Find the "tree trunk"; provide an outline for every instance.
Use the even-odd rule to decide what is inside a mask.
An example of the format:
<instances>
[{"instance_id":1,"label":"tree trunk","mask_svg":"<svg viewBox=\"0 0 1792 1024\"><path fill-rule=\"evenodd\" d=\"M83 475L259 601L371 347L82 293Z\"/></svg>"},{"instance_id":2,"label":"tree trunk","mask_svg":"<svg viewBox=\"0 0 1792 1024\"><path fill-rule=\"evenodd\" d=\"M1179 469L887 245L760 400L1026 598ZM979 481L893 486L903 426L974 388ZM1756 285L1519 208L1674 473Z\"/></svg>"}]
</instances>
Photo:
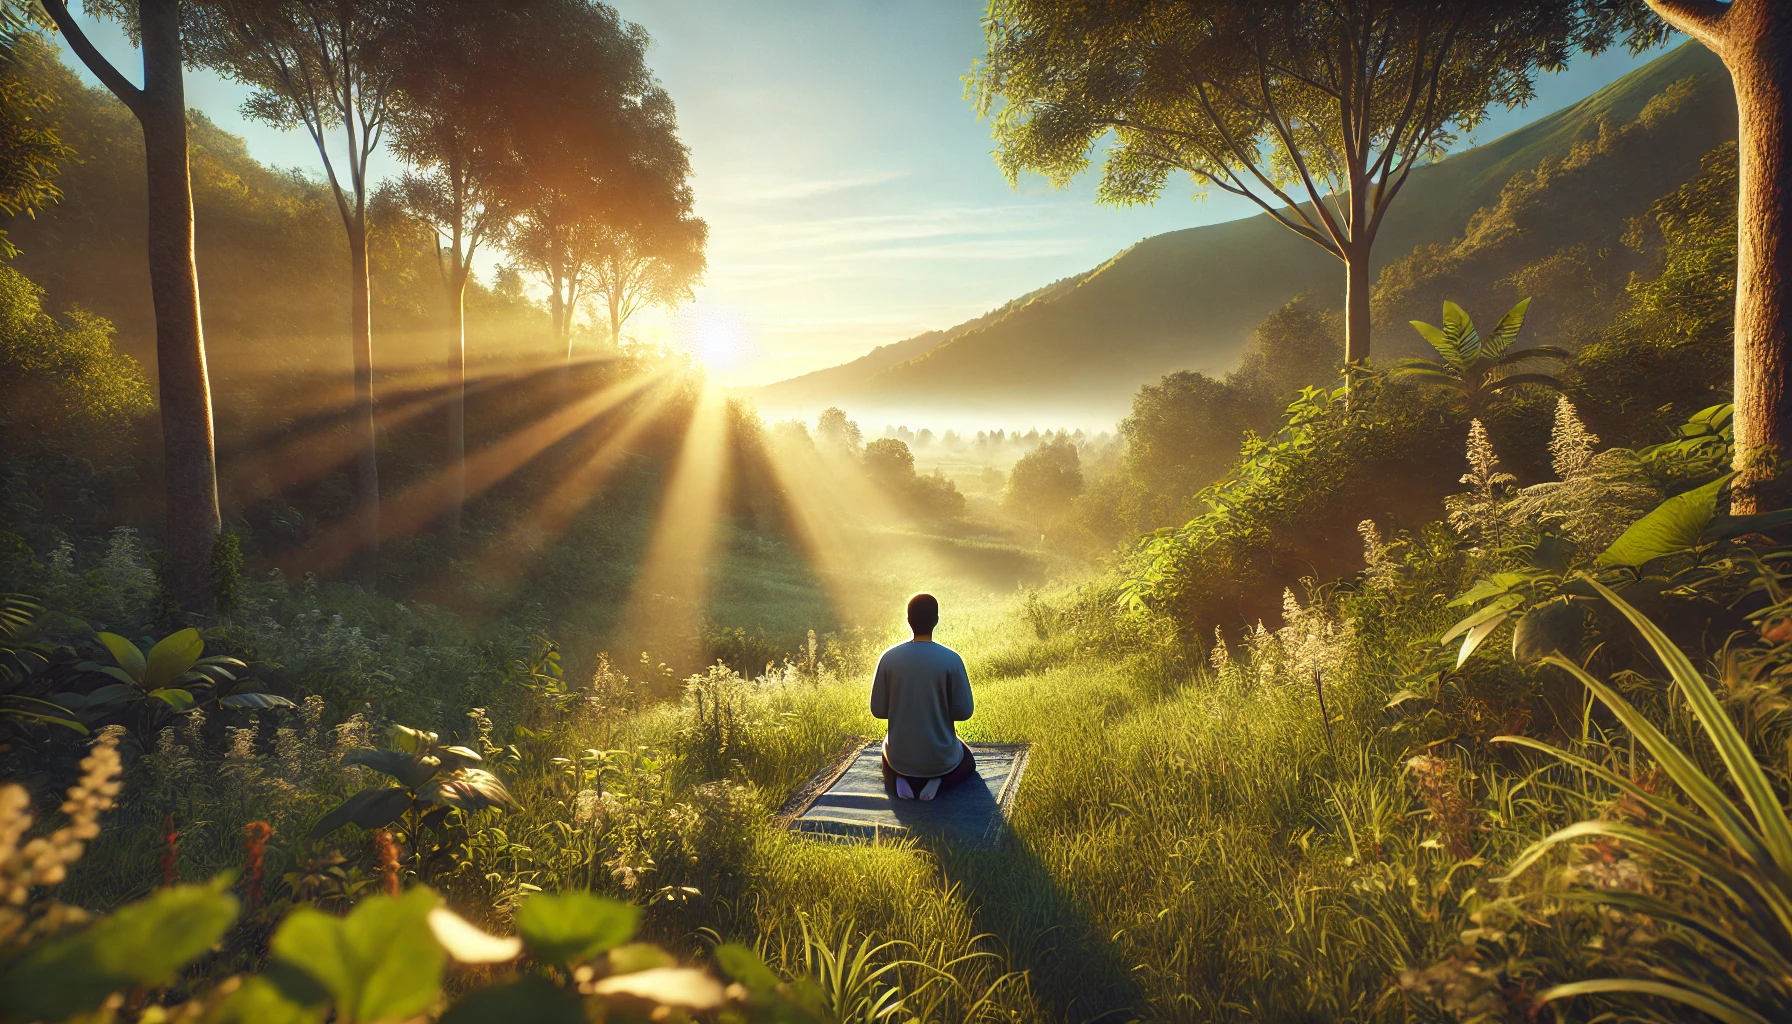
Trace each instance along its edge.
<instances>
[{"instance_id":1,"label":"tree trunk","mask_svg":"<svg viewBox=\"0 0 1792 1024\"><path fill-rule=\"evenodd\" d=\"M208 615L215 609L215 588L209 572L212 547L221 526L215 467L215 443L194 248L194 227L182 69L182 48L177 0L142 0L140 8L144 79L140 116L145 148L148 209L148 257L156 331L157 366L164 451L167 536L172 584L176 600L188 611Z\"/></svg>"},{"instance_id":2,"label":"tree trunk","mask_svg":"<svg viewBox=\"0 0 1792 1024\"><path fill-rule=\"evenodd\" d=\"M612 332L611 330L612 347L621 350L620 337L620 329L622 325L620 305L618 296L613 288L612 294L608 296L608 303Z\"/></svg>"},{"instance_id":3,"label":"tree trunk","mask_svg":"<svg viewBox=\"0 0 1792 1024\"><path fill-rule=\"evenodd\" d=\"M465 380L464 293L468 269L457 259L448 283L447 310L449 319L447 368L450 380L447 413L447 468L448 505L441 525L445 541L451 550L459 540L466 487L465 448Z\"/></svg>"},{"instance_id":4,"label":"tree trunk","mask_svg":"<svg viewBox=\"0 0 1792 1024\"><path fill-rule=\"evenodd\" d=\"M359 572L364 591L374 592L378 586L379 500L376 436L373 409L370 304L370 280L367 247L367 226L364 212L358 211L347 225L350 256L351 330L354 398L350 421L351 439L356 455L356 506Z\"/></svg>"},{"instance_id":5,"label":"tree trunk","mask_svg":"<svg viewBox=\"0 0 1792 1024\"><path fill-rule=\"evenodd\" d=\"M556 274L551 277L550 283L551 287L550 308L553 332L557 342L566 342L567 334L564 329L564 323L567 311L565 305L562 288L562 278ZM569 364L571 359L570 345L568 345L566 355Z\"/></svg>"},{"instance_id":6,"label":"tree trunk","mask_svg":"<svg viewBox=\"0 0 1792 1024\"><path fill-rule=\"evenodd\" d=\"M1792 5L1780 0L1732 3L1726 15L1720 53L1733 78L1739 113L1739 171L1738 250L1734 366L1736 480L1733 491L1732 515L1754 514L1787 502L1786 487L1774 484L1792 465L1792 392L1787 383L1792 366L1792 234L1792 129L1787 108L1792 98Z\"/></svg>"},{"instance_id":7,"label":"tree trunk","mask_svg":"<svg viewBox=\"0 0 1792 1024\"><path fill-rule=\"evenodd\" d=\"M1363 244L1344 248L1344 258L1347 274L1345 360L1346 364L1355 364L1367 359L1370 353L1371 315L1370 244Z\"/></svg>"}]
</instances>

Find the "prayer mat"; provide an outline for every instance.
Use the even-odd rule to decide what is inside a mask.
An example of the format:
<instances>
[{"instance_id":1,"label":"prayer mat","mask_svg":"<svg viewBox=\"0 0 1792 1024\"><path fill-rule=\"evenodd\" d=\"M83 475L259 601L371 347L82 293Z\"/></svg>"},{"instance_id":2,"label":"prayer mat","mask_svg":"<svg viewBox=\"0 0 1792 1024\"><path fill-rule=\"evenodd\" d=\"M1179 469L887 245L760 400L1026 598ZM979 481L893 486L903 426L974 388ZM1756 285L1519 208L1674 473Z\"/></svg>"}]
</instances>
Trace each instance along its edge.
<instances>
[{"instance_id":1,"label":"prayer mat","mask_svg":"<svg viewBox=\"0 0 1792 1024\"><path fill-rule=\"evenodd\" d=\"M881 739L867 742L861 738L851 741L831 763L791 796L775 817L783 827L807 836L838 841L852 841L934 835L970 845L988 845L998 840L1007 826L1010 809L1026 767L1030 744L968 744L976 760L977 776L942 792L932 801L900 800L886 789L881 771Z\"/></svg>"}]
</instances>

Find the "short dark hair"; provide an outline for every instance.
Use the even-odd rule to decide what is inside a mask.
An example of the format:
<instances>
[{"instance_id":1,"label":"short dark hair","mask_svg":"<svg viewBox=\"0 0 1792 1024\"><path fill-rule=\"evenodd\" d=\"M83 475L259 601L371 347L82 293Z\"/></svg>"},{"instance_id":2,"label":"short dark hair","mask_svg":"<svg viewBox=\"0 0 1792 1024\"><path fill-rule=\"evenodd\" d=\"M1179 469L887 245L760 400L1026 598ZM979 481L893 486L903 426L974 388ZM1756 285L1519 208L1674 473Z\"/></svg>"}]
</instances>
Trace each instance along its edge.
<instances>
[{"instance_id":1,"label":"short dark hair","mask_svg":"<svg viewBox=\"0 0 1792 1024\"><path fill-rule=\"evenodd\" d=\"M931 633L939 620L939 603L933 595L919 592L910 598L907 605L907 620L912 630L917 633Z\"/></svg>"}]
</instances>

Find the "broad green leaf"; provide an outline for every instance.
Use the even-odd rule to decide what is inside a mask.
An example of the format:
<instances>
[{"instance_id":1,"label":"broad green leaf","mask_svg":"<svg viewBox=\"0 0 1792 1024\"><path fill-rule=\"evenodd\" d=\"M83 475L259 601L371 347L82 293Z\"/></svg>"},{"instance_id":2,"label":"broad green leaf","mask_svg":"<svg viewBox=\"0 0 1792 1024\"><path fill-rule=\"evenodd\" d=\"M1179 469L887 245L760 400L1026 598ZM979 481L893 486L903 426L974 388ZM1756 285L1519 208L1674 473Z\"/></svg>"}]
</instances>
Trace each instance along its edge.
<instances>
[{"instance_id":1,"label":"broad green leaf","mask_svg":"<svg viewBox=\"0 0 1792 1024\"><path fill-rule=\"evenodd\" d=\"M1728 475L1703 486L1668 499L1652 511L1634 523L1609 547L1597 557L1595 564L1600 568L1619 566L1639 567L1656 558L1695 549L1716 515L1716 505L1720 488L1730 479Z\"/></svg>"},{"instance_id":2,"label":"broad green leaf","mask_svg":"<svg viewBox=\"0 0 1792 1024\"><path fill-rule=\"evenodd\" d=\"M112 683L98 688L83 697L83 706L89 708L121 700L129 699L137 695L138 691L135 686L122 683Z\"/></svg>"},{"instance_id":3,"label":"broad green leaf","mask_svg":"<svg viewBox=\"0 0 1792 1024\"><path fill-rule=\"evenodd\" d=\"M1581 608L1571 601L1557 599L1534 606L1527 610L1515 627L1512 646L1513 657L1519 664L1530 664L1551 654L1575 651L1579 646L1583 636L1584 616Z\"/></svg>"},{"instance_id":4,"label":"broad green leaf","mask_svg":"<svg viewBox=\"0 0 1792 1024\"><path fill-rule=\"evenodd\" d=\"M611 974L625 974L657 968L673 967L677 965L670 955L654 944L637 942L626 944L610 950L606 959Z\"/></svg>"},{"instance_id":5,"label":"broad green leaf","mask_svg":"<svg viewBox=\"0 0 1792 1024\"><path fill-rule=\"evenodd\" d=\"M100 632L97 637L112 655L118 666L135 680L141 680L145 673L146 663L143 653L130 641L119 635L107 632Z\"/></svg>"},{"instance_id":6,"label":"broad green leaf","mask_svg":"<svg viewBox=\"0 0 1792 1024\"><path fill-rule=\"evenodd\" d=\"M523 901L516 911L516 924L525 943L542 961L565 965L588 960L625 942L634 935L641 912L638 906L596 896L588 892L576 891L553 895L536 894Z\"/></svg>"},{"instance_id":7,"label":"broad green leaf","mask_svg":"<svg viewBox=\"0 0 1792 1024\"><path fill-rule=\"evenodd\" d=\"M1494 574L1487 578L1479 581L1469 590L1448 603L1447 607L1456 607L1474 604L1489 597L1507 593L1513 587L1525 581L1527 577L1519 573L1504 572Z\"/></svg>"},{"instance_id":8,"label":"broad green leaf","mask_svg":"<svg viewBox=\"0 0 1792 1024\"><path fill-rule=\"evenodd\" d=\"M1492 601L1464 618L1453 626L1437 641L1441 645L1449 644L1453 639L1477 628L1490 619L1503 618L1522 603L1523 597L1518 594L1508 594Z\"/></svg>"},{"instance_id":9,"label":"broad green leaf","mask_svg":"<svg viewBox=\"0 0 1792 1024\"><path fill-rule=\"evenodd\" d=\"M482 769L465 769L452 776L433 779L418 790L418 798L424 802L455 807L469 813L496 807L512 807L516 803L501 780L491 773Z\"/></svg>"},{"instance_id":10,"label":"broad green leaf","mask_svg":"<svg viewBox=\"0 0 1792 1024\"><path fill-rule=\"evenodd\" d=\"M478 990L459 1003L441 1018L440 1024L564 1024L585 1024L587 1018L579 1001L543 978L527 977L517 981Z\"/></svg>"},{"instance_id":11,"label":"broad green leaf","mask_svg":"<svg viewBox=\"0 0 1792 1024\"><path fill-rule=\"evenodd\" d=\"M168 887L101 918L83 930L36 944L0 981L0 1012L17 1019L56 1021L97 1009L111 993L133 986L156 988L171 984L178 972L217 942L236 919L238 904L220 881L209 884Z\"/></svg>"},{"instance_id":12,"label":"broad green leaf","mask_svg":"<svg viewBox=\"0 0 1792 1024\"><path fill-rule=\"evenodd\" d=\"M195 703L195 697L191 692L185 689L169 687L152 691L149 696L163 701L176 710L183 710Z\"/></svg>"},{"instance_id":13,"label":"broad green leaf","mask_svg":"<svg viewBox=\"0 0 1792 1024\"><path fill-rule=\"evenodd\" d=\"M364 900L342 920L305 906L293 911L276 932L269 947L274 957L307 973L329 993L340 1020L357 1024L405 1020L425 1010L438 997L446 956L428 926L428 914L440 902L434 891L422 886L398 896L377 896Z\"/></svg>"},{"instance_id":14,"label":"broad green leaf","mask_svg":"<svg viewBox=\"0 0 1792 1024\"><path fill-rule=\"evenodd\" d=\"M263 976L253 976L243 979L242 984L216 1008L201 1018L202 1024L322 1024L327 1007L321 1003L309 1005L291 998L270 978Z\"/></svg>"},{"instance_id":15,"label":"broad green leaf","mask_svg":"<svg viewBox=\"0 0 1792 1024\"><path fill-rule=\"evenodd\" d=\"M103 665L93 662L81 662L76 667L79 671L105 675L118 681L118 685L124 686L131 692L136 692L140 689L138 680L120 667L111 665Z\"/></svg>"},{"instance_id":16,"label":"broad green leaf","mask_svg":"<svg viewBox=\"0 0 1792 1024\"><path fill-rule=\"evenodd\" d=\"M204 643L197 629L188 628L165 637L149 651L141 680L145 688L152 690L167 686L191 669L203 653Z\"/></svg>"},{"instance_id":17,"label":"broad green leaf","mask_svg":"<svg viewBox=\"0 0 1792 1024\"><path fill-rule=\"evenodd\" d=\"M404 814L411 807L411 793L402 787L374 787L358 792L321 818L310 832L310 838L317 839L351 823L366 829L375 829L387 826Z\"/></svg>"},{"instance_id":18,"label":"broad green leaf","mask_svg":"<svg viewBox=\"0 0 1792 1024\"><path fill-rule=\"evenodd\" d=\"M1460 668L1484 640L1510 616L1509 612L1499 609L1497 614L1484 620L1468 632L1464 638L1455 667Z\"/></svg>"},{"instance_id":19,"label":"broad green leaf","mask_svg":"<svg viewBox=\"0 0 1792 1024\"><path fill-rule=\"evenodd\" d=\"M383 750L371 748L357 748L344 754L340 763L344 765L358 765L368 767L392 777L408 788L420 787L441 769L441 760L430 755L422 757L396 750Z\"/></svg>"},{"instance_id":20,"label":"broad green leaf","mask_svg":"<svg viewBox=\"0 0 1792 1024\"><path fill-rule=\"evenodd\" d=\"M437 738L435 733L427 732L402 725L394 725L393 730L393 748L409 754L422 754L435 745Z\"/></svg>"},{"instance_id":21,"label":"broad green leaf","mask_svg":"<svg viewBox=\"0 0 1792 1024\"><path fill-rule=\"evenodd\" d=\"M717 947L714 952L715 960L726 974L749 989L756 992L770 992L778 986L779 980L765 964L757 952L751 948L739 943L727 943Z\"/></svg>"}]
</instances>

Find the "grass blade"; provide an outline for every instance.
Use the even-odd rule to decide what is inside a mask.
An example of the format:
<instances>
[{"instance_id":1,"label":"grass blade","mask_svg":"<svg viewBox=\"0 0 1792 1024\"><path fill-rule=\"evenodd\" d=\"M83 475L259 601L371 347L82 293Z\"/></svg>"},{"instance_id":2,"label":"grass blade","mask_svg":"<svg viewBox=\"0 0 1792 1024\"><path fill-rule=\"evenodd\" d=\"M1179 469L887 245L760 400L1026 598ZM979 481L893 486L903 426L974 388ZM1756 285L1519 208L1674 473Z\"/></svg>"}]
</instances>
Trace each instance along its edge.
<instances>
[{"instance_id":1,"label":"grass blade","mask_svg":"<svg viewBox=\"0 0 1792 1024\"><path fill-rule=\"evenodd\" d=\"M1734 782L1753 811L1760 830L1761 838L1782 874L1792 874L1792 824L1766 776L1743 737L1701 675L1674 643L1653 623L1604 585L1589 577L1592 586L1630 620L1649 643L1674 678L1717 749Z\"/></svg>"}]
</instances>

